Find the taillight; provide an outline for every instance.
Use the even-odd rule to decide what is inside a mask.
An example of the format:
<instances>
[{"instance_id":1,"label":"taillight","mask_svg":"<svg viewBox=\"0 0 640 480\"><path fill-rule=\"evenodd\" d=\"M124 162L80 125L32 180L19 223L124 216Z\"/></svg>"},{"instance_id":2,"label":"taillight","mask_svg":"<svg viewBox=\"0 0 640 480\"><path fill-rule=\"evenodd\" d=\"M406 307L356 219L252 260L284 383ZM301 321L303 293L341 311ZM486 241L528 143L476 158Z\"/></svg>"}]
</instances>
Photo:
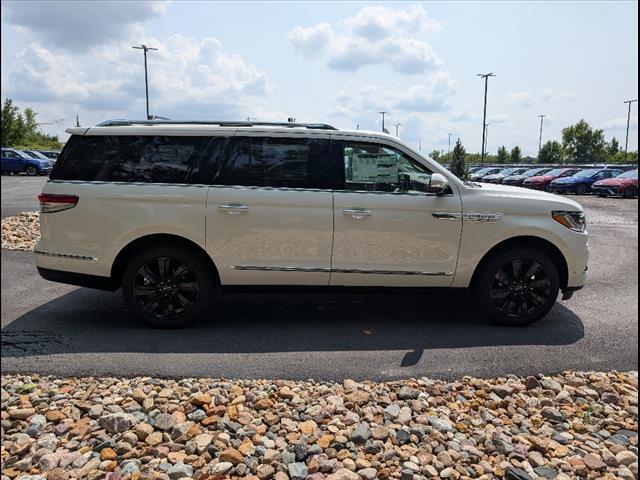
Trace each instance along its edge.
<instances>
[{"instance_id":1,"label":"taillight","mask_svg":"<svg viewBox=\"0 0 640 480\"><path fill-rule=\"evenodd\" d=\"M66 210L74 207L77 205L79 198L77 195L53 194L42 194L38 196L40 204L40 211L43 213L51 213Z\"/></svg>"}]
</instances>

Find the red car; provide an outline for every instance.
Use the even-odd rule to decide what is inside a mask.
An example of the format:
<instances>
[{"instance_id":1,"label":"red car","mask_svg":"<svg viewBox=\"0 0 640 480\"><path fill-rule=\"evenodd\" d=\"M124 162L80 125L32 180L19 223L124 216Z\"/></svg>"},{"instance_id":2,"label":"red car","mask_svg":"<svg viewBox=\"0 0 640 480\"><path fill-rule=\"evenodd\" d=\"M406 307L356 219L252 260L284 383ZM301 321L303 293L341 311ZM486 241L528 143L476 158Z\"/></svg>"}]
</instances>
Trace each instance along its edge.
<instances>
[{"instance_id":1,"label":"red car","mask_svg":"<svg viewBox=\"0 0 640 480\"><path fill-rule=\"evenodd\" d=\"M638 194L638 170L634 170L623 173L616 177L595 182L592 186L592 192L601 196L615 196L619 195L625 198L635 198Z\"/></svg>"},{"instance_id":2,"label":"red car","mask_svg":"<svg viewBox=\"0 0 640 480\"><path fill-rule=\"evenodd\" d=\"M523 182L523 187L532 189L548 191L550 183L556 179L571 176L580 171L580 168L559 168L550 171L543 175L526 178Z\"/></svg>"}]
</instances>

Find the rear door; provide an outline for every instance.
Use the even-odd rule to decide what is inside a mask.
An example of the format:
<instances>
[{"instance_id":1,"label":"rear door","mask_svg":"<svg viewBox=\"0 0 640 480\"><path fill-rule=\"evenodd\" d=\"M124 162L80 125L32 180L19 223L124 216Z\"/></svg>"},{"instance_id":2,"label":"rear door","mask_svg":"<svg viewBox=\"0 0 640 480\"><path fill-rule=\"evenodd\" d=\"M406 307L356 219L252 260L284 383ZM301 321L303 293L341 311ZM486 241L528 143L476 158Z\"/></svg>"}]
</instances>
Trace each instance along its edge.
<instances>
[{"instance_id":1,"label":"rear door","mask_svg":"<svg viewBox=\"0 0 640 480\"><path fill-rule=\"evenodd\" d=\"M207 250L216 263L223 285L329 285L333 229L332 196L330 184L325 178L324 164L329 161L331 144L328 138L309 138L275 133L239 132L231 140L227 150L214 169L207 198L206 219L206 240Z\"/></svg>"},{"instance_id":2,"label":"rear door","mask_svg":"<svg viewBox=\"0 0 640 480\"><path fill-rule=\"evenodd\" d=\"M456 266L462 228L461 201L459 193L454 190L449 194L437 196L428 192L431 171L422 163L408 153L382 143L354 141L335 142L340 145L344 176L342 189L334 192L334 221L335 227L332 266L331 285L362 286L396 286L445 287L451 285Z\"/></svg>"}]
</instances>

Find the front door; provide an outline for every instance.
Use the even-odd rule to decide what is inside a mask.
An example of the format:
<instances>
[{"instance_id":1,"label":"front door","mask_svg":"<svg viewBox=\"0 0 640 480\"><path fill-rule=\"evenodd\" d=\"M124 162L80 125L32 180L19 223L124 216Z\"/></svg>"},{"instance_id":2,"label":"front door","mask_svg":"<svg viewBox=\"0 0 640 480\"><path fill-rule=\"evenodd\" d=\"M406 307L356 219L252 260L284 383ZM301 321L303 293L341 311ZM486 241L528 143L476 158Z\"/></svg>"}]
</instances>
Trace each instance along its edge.
<instances>
[{"instance_id":1,"label":"front door","mask_svg":"<svg viewBox=\"0 0 640 480\"><path fill-rule=\"evenodd\" d=\"M223 285L329 285L333 231L332 192L329 184L323 186L323 164L329 160L330 140L326 139L280 137L274 134L269 137L248 134L234 137L218 167L208 191L206 221L206 240L207 248L218 268Z\"/></svg>"},{"instance_id":2,"label":"front door","mask_svg":"<svg viewBox=\"0 0 640 480\"><path fill-rule=\"evenodd\" d=\"M447 287L451 285L456 266L462 226L460 197L456 191L440 196L428 192L431 171L417 159L398 149L379 143L365 143L357 141L344 141L341 146L344 163L344 190L334 191L334 241L332 263L331 285L360 286L404 286Z\"/></svg>"}]
</instances>

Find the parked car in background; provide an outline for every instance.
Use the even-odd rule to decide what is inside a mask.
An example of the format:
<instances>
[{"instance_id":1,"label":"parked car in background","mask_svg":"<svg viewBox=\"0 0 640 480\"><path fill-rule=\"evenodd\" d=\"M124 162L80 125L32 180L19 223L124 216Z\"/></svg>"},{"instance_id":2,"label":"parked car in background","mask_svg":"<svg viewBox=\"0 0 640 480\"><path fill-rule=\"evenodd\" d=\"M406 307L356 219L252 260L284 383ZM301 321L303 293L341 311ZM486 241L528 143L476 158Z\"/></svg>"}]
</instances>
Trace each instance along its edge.
<instances>
[{"instance_id":1,"label":"parked car in background","mask_svg":"<svg viewBox=\"0 0 640 480\"><path fill-rule=\"evenodd\" d=\"M551 182L549 186L549 190L554 193L558 193L562 194L573 193L583 195L590 192L593 184L597 181L612 178L621 174L622 172L618 170L606 169L590 169L583 170L571 176L556 179Z\"/></svg>"},{"instance_id":2,"label":"parked car in background","mask_svg":"<svg viewBox=\"0 0 640 480\"><path fill-rule=\"evenodd\" d=\"M58 158L61 152L56 150L39 150L39 152L47 157L51 160L55 162Z\"/></svg>"},{"instance_id":3,"label":"parked car in background","mask_svg":"<svg viewBox=\"0 0 640 480\"><path fill-rule=\"evenodd\" d=\"M551 166L544 168L536 168L528 169L523 172L516 174L512 174L503 178L502 183L503 185L518 186L522 186L525 179L536 176L544 175L552 170Z\"/></svg>"},{"instance_id":4,"label":"parked car in background","mask_svg":"<svg viewBox=\"0 0 640 480\"><path fill-rule=\"evenodd\" d=\"M593 193L603 197L610 196L621 196L624 198L635 198L638 194L638 170L636 169L621 174L613 178L606 179L597 181L592 185L591 189Z\"/></svg>"},{"instance_id":5,"label":"parked car in background","mask_svg":"<svg viewBox=\"0 0 640 480\"><path fill-rule=\"evenodd\" d=\"M485 167L475 172L468 177L472 181L481 181L485 176L494 174L499 172L503 169L499 167Z\"/></svg>"},{"instance_id":6,"label":"parked car in background","mask_svg":"<svg viewBox=\"0 0 640 480\"><path fill-rule=\"evenodd\" d=\"M542 175L538 175L527 178L523 181L523 187L531 189L548 191L551 182L556 179L574 175L582 169L579 168L556 168Z\"/></svg>"},{"instance_id":7,"label":"parked car in background","mask_svg":"<svg viewBox=\"0 0 640 480\"><path fill-rule=\"evenodd\" d=\"M47 175L52 171L53 162L47 159L45 160L31 156L20 150L9 148L1 148L1 169L2 173L25 173L32 176L39 175Z\"/></svg>"},{"instance_id":8,"label":"parked car in background","mask_svg":"<svg viewBox=\"0 0 640 480\"><path fill-rule=\"evenodd\" d=\"M527 169L526 167L522 168L507 168L495 174L488 175L483 178L482 182L488 183L501 184L504 178L511 175L520 174L526 171Z\"/></svg>"},{"instance_id":9,"label":"parked car in background","mask_svg":"<svg viewBox=\"0 0 640 480\"><path fill-rule=\"evenodd\" d=\"M484 167L477 166L473 166L475 167L469 167L468 169L468 173L471 174L472 174L478 171Z\"/></svg>"},{"instance_id":10,"label":"parked car in background","mask_svg":"<svg viewBox=\"0 0 640 480\"><path fill-rule=\"evenodd\" d=\"M37 158L43 160L52 161L52 159L51 159L39 151L37 150L26 149L21 151L25 152L29 157L33 158Z\"/></svg>"}]
</instances>

